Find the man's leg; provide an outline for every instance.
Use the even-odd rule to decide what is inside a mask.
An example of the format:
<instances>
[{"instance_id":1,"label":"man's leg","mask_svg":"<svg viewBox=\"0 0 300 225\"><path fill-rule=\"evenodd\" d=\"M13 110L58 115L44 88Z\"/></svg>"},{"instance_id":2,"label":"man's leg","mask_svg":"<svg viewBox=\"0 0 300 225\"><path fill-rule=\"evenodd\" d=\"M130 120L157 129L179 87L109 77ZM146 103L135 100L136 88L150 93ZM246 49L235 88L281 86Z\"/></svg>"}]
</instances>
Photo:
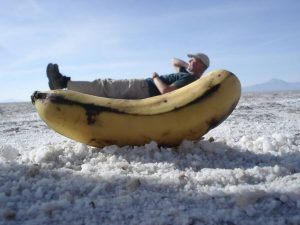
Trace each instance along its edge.
<instances>
[{"instance_id":1,"label":"man's leg","mask_svg":"<svg viewBox=\"0 0 300 225\"><path fill-rule=\"evenodd\" d=\"M104 90L103 85L102 83L97 82L97 80L91 82L85 81L69 81L67 85L67 89L70 90L79 92L91 95L103 97L108 97Z\"/></svg>"},{"instance_id":2,"label":"man's leg","mask_svg":"<svg viewBox=\"0 0 300 225\"><path fill-rule=\"evenodd\" d=\"M104 79L99 79L92 82L80 81L69 81L67 85L67 89L87 94L98 96L110 98L127 99L140 99L149 97L149 90L148 85L146 81L141 79L126 79L122 80Z\"/></svg>"},{"instance_id":3,"label":"man's leg","mask_svg":"<svg viewBox=\"0 0 300 225\"><path fill-rule=\"evenodd\" d=\"M51 90L67 88L67 89L87 94L104 97L110 98L129 99L140 99L149 97L149 90L148 85L146 81L142 79L118 80L108 79L99 79L92 82L84 81L71 81L70 77L63 76L59 71L57 64L50 63L47 67L47 76L49 80L49 86Z\"/></svg>"},{"instance_id":4,"label":"man's leg","mask_svg":"<svg viewBox=\"0 0 300 225\"><path fill-rule=\"evenodd\" d=\"M111 90L114 94L114 98L133 99L139 99L148 98L149 96L149 92L148 83L143 79L128 79L126 80L113 80L112 84L110 86L112 87Z\"/></svg>"}]
</instances>

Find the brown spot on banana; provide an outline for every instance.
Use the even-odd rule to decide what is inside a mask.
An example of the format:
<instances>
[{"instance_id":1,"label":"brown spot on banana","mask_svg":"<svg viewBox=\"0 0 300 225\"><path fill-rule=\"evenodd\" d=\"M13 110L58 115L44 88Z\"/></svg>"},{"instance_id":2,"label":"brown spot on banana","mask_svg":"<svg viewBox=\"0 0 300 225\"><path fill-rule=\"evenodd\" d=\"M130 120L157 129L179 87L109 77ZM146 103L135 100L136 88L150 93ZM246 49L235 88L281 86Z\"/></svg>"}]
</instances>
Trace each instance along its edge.
<instances>
[{"instance_id":1,"label":"brown spot on banana","mask_svg":"<svg viewBox=\"0 0 300 225\"><path fill-rule=\"evenodd\" d=\"M149 142L153 139L149 137L144 135L140 135L140 140L143 140L145 142Z\"/></svg>"},{"instance_id":2,"label":"brown spot on banana","mask_svg":"<svg viewBox=\"0 0 300 225\"><path fill-rule=\"evenodd\" d=\"M209 128L209 130L214 128L220 124L223 120L222 121L223 117L222 117L221 119L213 118L208 121L207 124Z\"/></svg>"},{"instance_id":3,"label":"brown spot on banana","mask_svg":"<svg viewBox=\"0 0 300 225\"><path fill-rule=\"evenodd\" d=\"M99 111L87 110L86 109L87 123L89 125L94 124L96 122L96 118L100 112Z\"/></svg>"},{"instance_id":4,"label":"brown spot on banana","mask_svg":"<svg viewBox=\"0 0 300 225\"><path fill-rule=\"evenodd\" d=\"M116 140L107 139L100 141L106 145L112 145L116 143Z\"/></svg>"},{"instance_id":5,"label":"brown spot on banana","mask_svg":"<svg viewBox=\"0 0 300 225\"><path fill-rule=\"evenodd\" d=\"M213 118L207 122L208 126L209 126L209 130L213 129L214 128L223 122L232 112L235 108L238 103L239 99L238 99L230 106L228 111L221 116L223 117L217 118Z\"/></svg>"},{"instance_id":6,"label":"brown spot on banana","mask_svg":"<svg viewBox=\"0 0 300 225\"><path fill-rule=\"evenodd\" d=\"M116 140L112 140L108 139L104 140L98 140L94 138L93 138L87 143L86 144L88 145L95 146L95 144L98 146L101 146L112 145L116 143ZM94 144L92 143L96 143Z\"/></svg>"},{"instance_id":7,"label":"brown spot on banana","mask_svg":"<svg viewBox=\"0 0 300 225\"><path fill-rule=\"evenodd\" d=\"M91 143L96 142L96 140L97 139L93 138L87 143L89 145Z\"/></svg>"},{"instance_id":8,"label":"brown spot on banana","mask_svg":"<svg viewBox=\"0 0 300 225\"><path fill-rule=\"evenodd\" d=\"M167 136L171 134L171 131L169 130L163 133L162 134L161 136L163 137Z\"/></svg>"},{"instance_id":9,"label":"brown spot on banana","mask_svg":"<svg viewBox=\"0 0 300 225\"><path fill-rule=\"evenodd\" d=\"M239 101L239 98L235 100L235 101L231 106L228 111L228 117L236 107Z\"/></svg>"}]
</instances>

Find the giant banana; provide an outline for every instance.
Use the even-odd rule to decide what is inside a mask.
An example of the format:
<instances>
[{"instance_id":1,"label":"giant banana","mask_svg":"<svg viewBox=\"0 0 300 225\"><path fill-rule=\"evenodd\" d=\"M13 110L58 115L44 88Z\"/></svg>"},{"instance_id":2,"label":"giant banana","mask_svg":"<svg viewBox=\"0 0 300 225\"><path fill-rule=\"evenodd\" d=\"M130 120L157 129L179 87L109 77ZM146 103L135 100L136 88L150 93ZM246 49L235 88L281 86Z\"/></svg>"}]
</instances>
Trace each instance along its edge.
<instances>
[{"instance_id":1,"label":"giant banana","mask_svg":"<svg viewBox=\"0 0 300 225\"><path fill-rule=\"evenodd\" d=\"M68 90L58 90L43 92L36 91L32 96L32 102L40 116L47 124L52 129L65 136L88 145L99 147L115 144L120 146L129 145L142 145L154 140L160 145L169 146L177 146L183 139L194 140L199 138L226 119L234 109L238 102L241 92L241 86L237 77L229 71L223 70L215 70L200 79L186 86L171 92L161 95L144 99L134 100L104 98L85 94Z\"/></svg>"}]
</instances>

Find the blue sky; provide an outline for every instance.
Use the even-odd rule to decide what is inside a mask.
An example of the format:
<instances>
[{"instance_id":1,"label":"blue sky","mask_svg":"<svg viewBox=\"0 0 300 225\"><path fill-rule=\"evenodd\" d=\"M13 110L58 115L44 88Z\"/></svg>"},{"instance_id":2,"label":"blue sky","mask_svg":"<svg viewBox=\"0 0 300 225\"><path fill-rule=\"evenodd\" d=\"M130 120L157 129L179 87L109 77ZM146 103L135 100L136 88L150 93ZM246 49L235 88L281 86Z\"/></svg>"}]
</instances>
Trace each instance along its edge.
<instances>
[{"instance_id":1,"label":"blue sky","mask_svg":"<svg viewBox=\"0 0 300 225\"><path fill-rule=\"evenodd\" d=\"M242 82L242 87L267 81L273 78L282 79L291 82L300 81L300 0L253 0L249 1L225 0L198 1L156 0L149 1L137 0L109 1L55 0L50 1L36 0L0 0L1 5L0 12L0 102L11 99L29 101L33 90L48 90L47 80L45 72L46 67L49 62L54 62L59 64L62 73L71 76L73 80L90 80L110 77L115 79L138 78L150 77L153 71L163 75L173 72L170 62L171 57L177 57L187 61L186 53L203 52L211 58L211 66L208 71L221 68L229 70L236 74Z\"/></svg>"}]
</instances>

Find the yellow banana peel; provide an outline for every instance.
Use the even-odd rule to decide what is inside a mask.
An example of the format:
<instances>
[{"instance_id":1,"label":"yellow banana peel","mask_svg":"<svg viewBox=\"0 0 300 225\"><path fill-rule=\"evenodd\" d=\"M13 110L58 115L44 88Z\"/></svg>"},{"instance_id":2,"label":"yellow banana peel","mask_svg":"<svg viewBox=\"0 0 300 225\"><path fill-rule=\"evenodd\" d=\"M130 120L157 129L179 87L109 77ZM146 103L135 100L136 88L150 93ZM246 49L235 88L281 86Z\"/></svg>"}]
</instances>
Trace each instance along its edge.
<instances>
[{"instance_id":1,"label":"yellow banana peel","mask_svg":"<svg viewBox=\"0 0 300 225\"><path fill-rule=\"evenodd\" d=\"M238 102L241 94L241 86L237 77L231 72L224 70L214 70L200 79L186 86L166 94L138 100L114 99L94 96L68 90L58 90L43 92L36 91L32 96L32 101L39 115L50 128L63 135L79 142L96 147L103 147L109 145L143 145L151 141L156 141L159 145L168 146L177 146L184 140L194 140L199 138L218 125L228 117L234 109Z\"/></svg>"}]
</instances>

